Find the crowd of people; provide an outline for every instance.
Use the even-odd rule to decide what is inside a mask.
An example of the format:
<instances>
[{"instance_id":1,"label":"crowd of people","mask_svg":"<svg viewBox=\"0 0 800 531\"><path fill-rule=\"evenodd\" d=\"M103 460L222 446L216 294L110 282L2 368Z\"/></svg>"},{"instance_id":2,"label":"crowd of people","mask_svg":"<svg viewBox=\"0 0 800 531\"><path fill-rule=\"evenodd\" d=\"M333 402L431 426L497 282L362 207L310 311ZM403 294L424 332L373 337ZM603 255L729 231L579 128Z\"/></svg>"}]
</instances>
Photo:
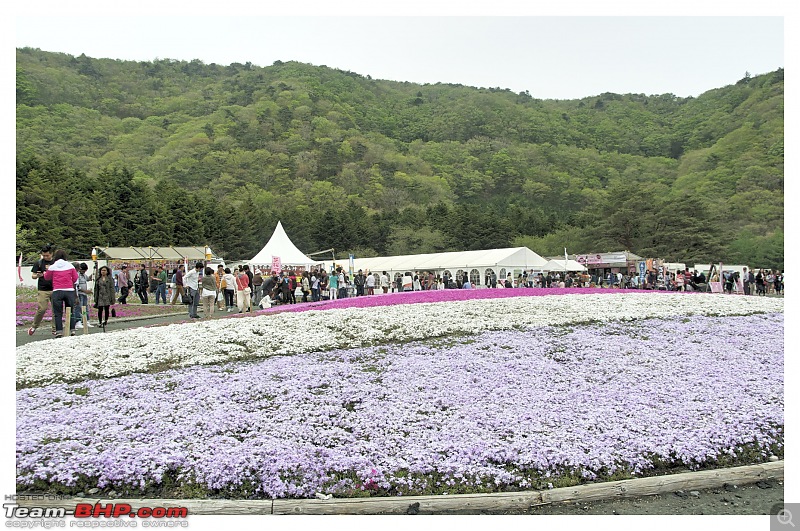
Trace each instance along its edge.
<instances>
[{"instance_id":1,"label":"crowd of people","mask_svg":"<svg viewBox=\"0 0 800 531\"><path fill-rule=\"evenodd\" d=\"M210 310L247 312L256 307L269 307L273 305L335 299L381 293L446 289L470 289L478 286L480 279L472 278L463 270L452 276L446 271L440 275L430 271L396 274L393 278L385 271L379 273L360 270L351 277L347 271L340 267L329 273L322 267L315 267L308 271L297 271L286 269L278 273L255 268L252 272L247 264L231 269L219 265L215 271L198 262L196 268L198 279L213 275L214 287L209 279L205 288L208 298L214 289L214 303ZM483 285L490 288L513 288L590 287L680 291L707 291L709 282L704 273L690 270L663 273L654 269L641 276L635 273L567 272L548 272L522 271L515 280L510 273L503 279L498 279L494 271L490 269L486 271ZM168 277L160 267L156 269L157 282L150 281L150 292L166 289L171 304L175 304L180 296L187 305L193 300L198 281L190 274L189 285L185 280L184 267L180 266ZM750 294L752 286L756 286L756 294L781 294L783 276L780 272L760 271L756 274L750 273L744 284L744 294ZM726 290L730 291L728 283L735 284L734 274L725 271ZM134 284L143 290L147 282L134 279ZM137 278L148 278L143 266ZM140 293L140 298L146 303L146 293ZM196 317L196 311L190 310L190 316Z\"/></svg>"},{"instance_id":2,"label":"crowd of people","mask_svg":"<svg viewBox=\"0 0 800 531\"><path fill-rule=\"evenodd\" d=\"M462 270L453 275L446 271L439 275L431 271L396 274L392 279L386 271L379 273L360 270L351 277L341 266L328 273L322 266L306 271L284 270L280 272L264 271L244 265L231 269L218 264L216 270L199 261L188 273L183 263L170 272L158 265L149 272L145 264L140 264L132 279L125 264L115 271L104 265L95 272L93 290L88 287L92 278L85 263L69 263L65 251L48 244L41 249L41 256L31 269L33 279L37 280L37 312L27 334L33 335L40 326L49 304L53 307L52 334L58 337L64 336L64 313L70 308L69 334L74 335L76 327L91 326L88 320L90 299L97 312L97 326L105 328L115 303L126 304L132 288L142 304L149 304L149 294L154 294L156 304L187 305L189 318L199 319L198 311L202 302L204 318L210 318L215 311L244 313L278 304L294 304L298 302L312 302L383 293L448 289L472 289L481 281ZM483 285L489 288L551 288L592 287L679 291L709 291L709 282L721 282L725 293L740 292L746 295L781 295L785 276L778 270L759 270L755 273L744 268L743 273L712 271L710 280L702 272L686 270L674 272L647 271L644 275L616 272L548 272L522 271L515 280L511 274L500 280L492 269L486 269Z\"/></svg>"}]
</instances>

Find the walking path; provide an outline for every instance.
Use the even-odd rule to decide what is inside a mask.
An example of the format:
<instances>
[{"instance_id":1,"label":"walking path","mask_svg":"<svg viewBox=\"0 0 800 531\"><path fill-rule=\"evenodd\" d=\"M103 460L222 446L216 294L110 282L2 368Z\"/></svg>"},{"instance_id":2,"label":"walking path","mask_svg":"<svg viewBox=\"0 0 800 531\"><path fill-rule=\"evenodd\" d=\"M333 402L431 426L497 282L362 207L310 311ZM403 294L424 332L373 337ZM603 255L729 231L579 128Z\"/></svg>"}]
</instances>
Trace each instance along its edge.
<instances>
[{"instance_id":1,"label":"walking path","mask_svg":"<svg viewBox=\"0 0 800 531\"><path fill-rule=\"evenodd\" d=\"M91 320L88 334L99 334L132 328L162 324L170 324L194 321L189 319L186 305L176 306L174 312L150 316L120 317L110 317L105 331L97 325L97 321ZM27 334L28 326L17 327L16 334L16 346L47 339L52 339L51 331L49 322L43 322L32 337ZM212 317L213 319L236 315L235 313L228 313L223 310L217 310ZM76 335L84 334L84 329L76 329ZM201 306L197 313L204 313Z\"/></svg>"}]
</instances>

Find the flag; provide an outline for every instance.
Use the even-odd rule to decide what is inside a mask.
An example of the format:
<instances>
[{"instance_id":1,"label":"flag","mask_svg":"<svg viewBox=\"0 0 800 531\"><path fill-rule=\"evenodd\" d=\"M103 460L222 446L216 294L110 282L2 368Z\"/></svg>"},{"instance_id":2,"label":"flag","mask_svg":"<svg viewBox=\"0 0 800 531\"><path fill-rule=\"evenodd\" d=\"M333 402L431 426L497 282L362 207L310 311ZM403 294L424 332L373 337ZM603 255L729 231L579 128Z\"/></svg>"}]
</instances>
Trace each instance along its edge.
<instances>
[{"instance_id":1,"label":"flag","mask_svg":"<svg viewBox=\"0 0 800 531\"><path fill-rule=\"evenodd\" d=\"M18 266L18 275L20 284L24 283L23 282L23 278L21 272L23 254L21 253L19 257Z\"/></svg>"}]
</instances>

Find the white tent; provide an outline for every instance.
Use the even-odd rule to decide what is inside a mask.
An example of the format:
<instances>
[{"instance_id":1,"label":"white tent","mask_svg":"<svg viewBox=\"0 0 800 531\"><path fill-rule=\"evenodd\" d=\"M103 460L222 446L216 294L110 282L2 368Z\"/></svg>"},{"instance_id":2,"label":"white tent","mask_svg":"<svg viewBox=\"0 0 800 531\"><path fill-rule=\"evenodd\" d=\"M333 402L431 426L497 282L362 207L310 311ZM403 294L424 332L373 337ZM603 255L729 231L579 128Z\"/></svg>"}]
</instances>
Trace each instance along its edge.
<instances>
[{"instance_id":1,"label":"white tent","mask_svg":"<svg viewBox=\"0 0 800 531\"><path fill-rule=\"evenodd\" d=\"M354 271L387 272L390 277L407 272L432 272L438 275L448 270L451 276L460 270L470 272L477 269L478 275L470 275L483 280L489 268L499 277L522 270L539 269L548 261L526 247L511 248L408 255L354 259ZM348 270L350 261L342 260L336 263ZM325 265L330 265L329 260Z\"/></svg>"},{"instance_id":2,"label":"white tent","mask_svg":"<svg viewBox=\"0 0 800 531\"><path fill-rule=\"evenodd\" d=\"M209 253L212 260L219 259L216 255L210 248L196 246L194 247L99 247L97 248L101 256L104 255L108 260L121 261L170 261L181 262L185 260L206 260Z\"/></svg>"},{"instance_id":3,"label":"white tent","mask_svg":"<svg viewBox=\"0 0 800 531\"><path fill-rule=\"evenodd\" d=\"M540 268L544 271L552 271L557 272L561 271L576 272L581 272L586 271L586 268L575 260L562 260L554 259L549 261L543 266Z\"/></svg>"},{"instance_id":4,"label":"white tent","mask_svg":"<svg viewBox=\"0 0 800 531\"><path fill-rule=\"evenodd\" d=\"M280 257L282 265L299 266L306 266L317 263L301 252L293 243L286 234L280 221L279 221L272 235L267 243L257 255L247 262L252 266L259 266L269 269L272 267L273 257Z\"/></svg>"}]
</instances>

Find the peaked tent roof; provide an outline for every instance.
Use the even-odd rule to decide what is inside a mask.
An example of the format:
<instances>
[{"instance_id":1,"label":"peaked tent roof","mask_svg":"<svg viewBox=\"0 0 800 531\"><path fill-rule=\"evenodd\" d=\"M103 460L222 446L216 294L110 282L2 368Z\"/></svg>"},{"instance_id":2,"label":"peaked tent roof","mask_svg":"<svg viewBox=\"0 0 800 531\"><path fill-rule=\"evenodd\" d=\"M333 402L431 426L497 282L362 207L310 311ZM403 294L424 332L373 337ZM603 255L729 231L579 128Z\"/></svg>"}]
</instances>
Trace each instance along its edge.
<instances>
[{"instance_id":1,"label":"peaked tent roof","mask_svg":"<svg viewBox=\"0 0 800 531\"><path fill-rule=\"evenodd\" d=\"M354 259L355 270L385 271L392 272L437 270L450 270L454 273L457 269L492 268L496 267L525 269L539 268L548 261L526 247L509 248L411 255ZM342 265L347 264L343 259Z\"/></svg>"},{"instance_id":2,"label":"peaked tent roof","mask_svg":"<svg viewBox=\"0 0 800 531\"><path fill-rule=\"evenodd\" d=\"M273 256L280 257L282 265L307 265L317 263L301 252L293 243L286 234L279 220L272 235L267 243L257 255L248 261L249 264L271 266Z\"/></svg>"},{"instance_id":3,"label":"peaked tent roof","mask_svg":"<svg viewBox=\"0 0 800 531\"><path fill-rule=\"evenodd\" d=\"M565 260L552 259L545 264L541 269L544 271L569 271L573 272L578 271L586 271L586 267L574 260L567 260L565 268Z\"/></svg>"}]
</instances>

